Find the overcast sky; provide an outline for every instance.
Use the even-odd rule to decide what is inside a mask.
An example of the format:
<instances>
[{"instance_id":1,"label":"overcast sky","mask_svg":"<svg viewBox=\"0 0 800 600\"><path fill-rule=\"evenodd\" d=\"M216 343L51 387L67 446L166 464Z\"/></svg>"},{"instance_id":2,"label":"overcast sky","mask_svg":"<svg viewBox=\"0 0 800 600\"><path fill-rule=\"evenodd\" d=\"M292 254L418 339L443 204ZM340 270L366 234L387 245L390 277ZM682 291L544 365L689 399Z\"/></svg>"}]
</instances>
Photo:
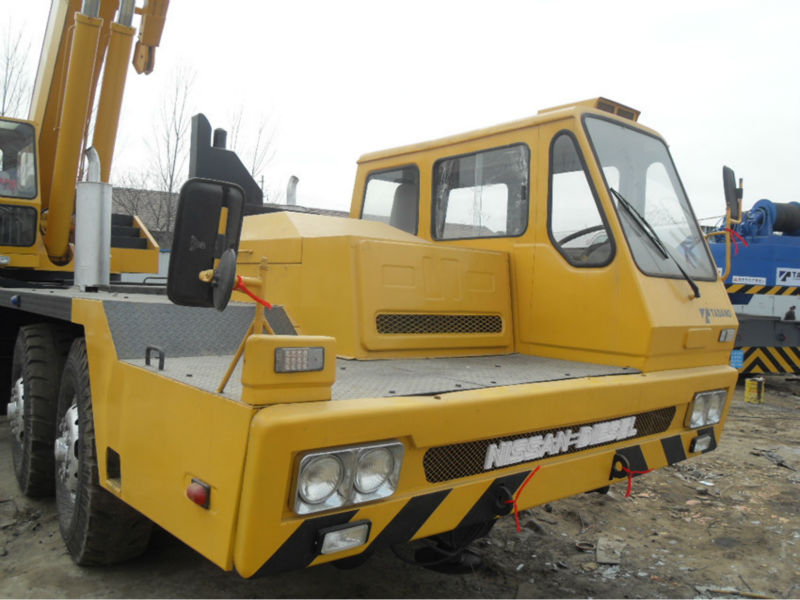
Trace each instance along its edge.
<instances>
[{"instance_id":1,"label":"overcast sky","mask_svg":"<svg viewBox=\"0 0 800 600\"><path fill-rule=\"evenodd\" d=\"M206 114L214 127L227 127L235 108L242 105L255 122L263 116L275 125L275 156L266 175L269 186L283 189L290 174L299 176L298 199L301 204L348 209L357 159L362 153L440 137L529 116L543 108L602 95L641 110L640 122L659 131L667 141L699 218L722 214L721 166L730 165L745 182L745 209L764 196L778 202L800 201L800 3L792 0L627 2L529 0L358 2L353 1L171 0L165 31L156 58L156 72L145 78L130 70L114 177L146 163L144 136L148 135L176 68L187 65L196 71L191 105ZM31 33L33 54L38 54L49 4L49 0L0 0L2 16Z\"/></svg>"}]
</instances>

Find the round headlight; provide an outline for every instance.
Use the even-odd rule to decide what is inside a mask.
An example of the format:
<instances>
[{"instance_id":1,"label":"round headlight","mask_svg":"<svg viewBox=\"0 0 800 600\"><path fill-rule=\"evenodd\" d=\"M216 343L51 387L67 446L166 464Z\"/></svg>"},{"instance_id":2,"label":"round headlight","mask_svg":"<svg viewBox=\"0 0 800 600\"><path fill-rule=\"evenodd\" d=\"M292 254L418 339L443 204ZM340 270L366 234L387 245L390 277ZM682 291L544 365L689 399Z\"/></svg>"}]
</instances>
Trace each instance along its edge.
<instances>
[{"instance_id":1,"label":"round headlight","mask_svg":"<svg viewBox=\"0 0 800 600\"><path fill-rule=\"evenodd\" d=\"M324 455L312 458L303 467L299 475L298 492L303 501L309 504L318 504L324 501L334 493L340 484L343 476L344 470L341 460L337 457L332 455Z\"/></svg>"},{"instance_id":2,"label":"round headlight","mask_svg":"<svg viewBox=\"0 0 800 600\"><path fill-rule=\"evenodd\" d=\"M693 428L700 427L706 424L706 414L709 402L707 397L699 395L695 399L693 405L693 411L691 417L689 426Z\"/></svg>"},{"instance_id":3,"label":"round headlight","mask_svg":"<svg viewBox=\"0 0 800 600\"><path fill-rule=\"evenodd\" d=\"M722 398L714 397L709 403L707 411L707 424L713 424L718 423L721 419L722 413L722 409L724 405L724 399Z\"/></svg>"},{"instance_id":4,"label":"round headlight","mask_svg":"<svg viewBox=\"0 0 800 600\"><path fill-rule=\"evenodd\" d=\"M375 492L388 478L394 469L394 458L391 452L386 448L381 447L372 449L365 452L359 457L357 469L354 483L357 490L364 494L369 494Z\"/></svg>"}]
</instances>

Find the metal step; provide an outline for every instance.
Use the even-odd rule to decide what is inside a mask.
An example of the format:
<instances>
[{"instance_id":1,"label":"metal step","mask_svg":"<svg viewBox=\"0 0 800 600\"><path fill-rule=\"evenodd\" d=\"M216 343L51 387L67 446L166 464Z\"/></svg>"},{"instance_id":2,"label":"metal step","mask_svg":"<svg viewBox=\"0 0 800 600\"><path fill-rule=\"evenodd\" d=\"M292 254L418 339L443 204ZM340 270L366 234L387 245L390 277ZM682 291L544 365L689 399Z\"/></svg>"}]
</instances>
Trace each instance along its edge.
<instances>
[{"instance_id":1,"label":"metal step","mask_svg":"<svg viewBox=\"0 0 800 600\"><path fill-rule=\"evenodd\" d=\"M141 231L139 227L135 226L133 216L125 214L112 214L111 246L118 248L141 249L147 249L147 239L141 236Z\"/></svg>"},{"instance_id":2,"label":"metal step","mask_svg":"<svg viewBox=\"0 0 800 600\"><path fill-rule=\"evenodd\" d=\"M112 226L133 226L133 216L126 214L112 214L111 218L111 222Z\"/></svg>"},{"instance_id":3,"label":"metal step","mask_svg":"<svg viewBox=\"0 0 800 600\"><path fill-rule=\"evenodd\" d=\"M147 239L142 237L114 236L112 234L111 241L111 246L118 248L143 249L147 249Z\"/></svg>"},{"instance_id":4,"label":"metal step","mask_svg":"<svg viewBox=\"0 0 800 600\"><path fill-rule=\"evenodd\" d=\"M123 237L140 237L140 229L134 226L130 226L112 225L112 230L111 232L112 236Z\"/></svg>"}]
</instances>

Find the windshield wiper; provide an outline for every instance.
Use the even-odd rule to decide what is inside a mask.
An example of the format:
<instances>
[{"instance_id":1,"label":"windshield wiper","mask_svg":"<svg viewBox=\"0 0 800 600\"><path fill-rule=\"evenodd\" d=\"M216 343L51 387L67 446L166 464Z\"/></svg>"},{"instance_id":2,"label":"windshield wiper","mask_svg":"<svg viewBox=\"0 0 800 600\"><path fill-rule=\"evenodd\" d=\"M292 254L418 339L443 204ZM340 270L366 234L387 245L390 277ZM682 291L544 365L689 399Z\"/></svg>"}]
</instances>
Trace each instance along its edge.
<instances>
[{"instance_id":1,"label":"windshield wiper","mask_svg":"<svg viewBox=\"0 0 800 600\"><path fill-rule=\"evenodd\" d=\"M618 191L613 188L608 188L614 197L618 200L619 204L625 208L632 218L665 259L671 259L685 279L691 288L694 295L692 299L700 297L700 293L699 288L692 278L684 269L676 258L670 253L648 221L642 216L634 206L621 195Z\"/></svg>"}]
</instances>

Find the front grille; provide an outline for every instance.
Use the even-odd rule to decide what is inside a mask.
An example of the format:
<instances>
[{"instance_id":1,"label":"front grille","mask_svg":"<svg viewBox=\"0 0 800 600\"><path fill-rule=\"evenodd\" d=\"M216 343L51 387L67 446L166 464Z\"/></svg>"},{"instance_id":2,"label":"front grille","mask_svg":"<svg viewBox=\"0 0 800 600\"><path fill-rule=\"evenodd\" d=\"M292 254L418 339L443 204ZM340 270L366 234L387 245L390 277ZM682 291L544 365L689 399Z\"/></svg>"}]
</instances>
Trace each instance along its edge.
<instances>
[{"instance_id":1,"label":"front grille","mask_svg":"<svg viewBox=\"0 0 800 600\"><path fill-rule=\"evenodd\" d=\"M37 218L37 213L35 209L30 207L11 205L0 205L0 246L32 246L35 242Z\"/></svg>"},{"instance_id":2,"label":"front grille","mask_svg":"<svg viewBox=\"0 0 800 600\"><path fill-rule=\"evenodd\" d=\"M430 483L447 481L470 476L505 467L484 468L484 461L490 445L541 435L554 434L570 429L569 427L555 429L543 430L509 436L430 448L425 453L423 463L426 479ZM676 407L673 406L636 415L634 424L637 434L622 440L616 440L580 448L572 447L557 455L563 455L610 445L664 432L668 429L676 413ZM593 422L584 425L596 425L607 421Z\"/></svg>"},{"instance_id":3,"label":"front grille","mask_svg":"<svg viewBox=\"0 0 800 600\"><path fill-rule=\"evenodd\" d=\"M378 315L376 319L376 327L379 334L409 334L413 335L436 334L474 334L501 333L503 326L502 316L498 315L482 315L478 314L468 315L438 314L393 314L387 313Z\"/></svg>"}]
</instances>

